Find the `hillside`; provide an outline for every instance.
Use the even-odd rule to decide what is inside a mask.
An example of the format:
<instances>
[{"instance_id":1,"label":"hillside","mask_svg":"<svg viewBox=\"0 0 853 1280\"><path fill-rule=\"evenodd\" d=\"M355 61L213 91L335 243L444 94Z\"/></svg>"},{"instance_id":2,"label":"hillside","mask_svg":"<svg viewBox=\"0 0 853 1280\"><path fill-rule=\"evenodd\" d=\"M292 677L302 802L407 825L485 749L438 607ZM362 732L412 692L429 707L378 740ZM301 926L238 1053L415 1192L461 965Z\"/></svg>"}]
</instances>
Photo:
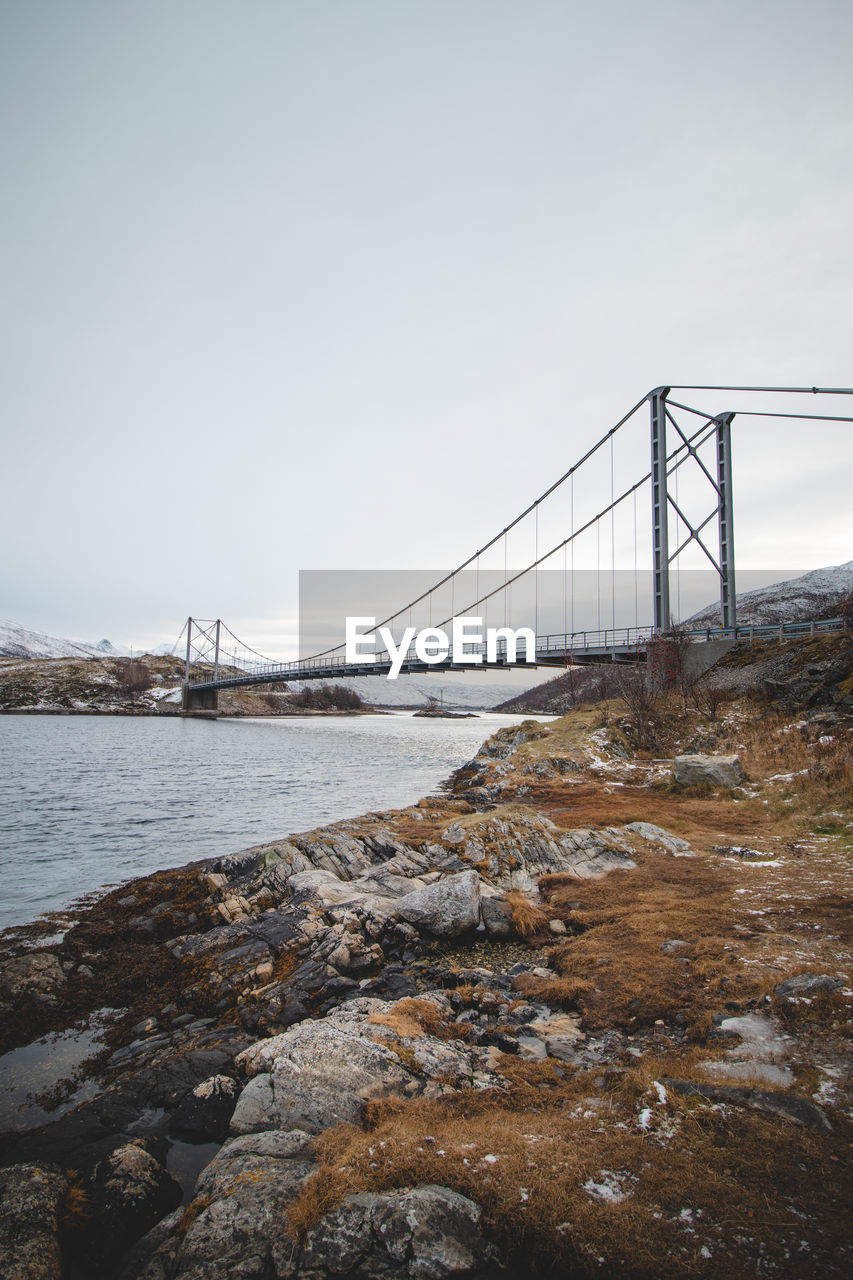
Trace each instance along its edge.
<instances>
[{"instance_id":1,"label":"hillside","mask_svg":"<svg viewBox=\"0 0 853 1280\"><path fill-rule=\"evenodd\" d=\"M852 560L843 565L818 569L795 578L737 596L738 623L759 626L841 615L844 597L853 593L853 564ZM608 664L573 667L549 681L501 703L493 710L510 713L564 714L580 704L623 695L626 678L625 669ZM714 675L707 678L706 684L722 689L753 690L774 674L784 679L801 665L801 654L810 652L809 646L795 640L779 645L775 640L768 642L741 643L716 666ZM719 627L719 605L710 605L684 622L684 627ZM828 638L828 649L843 654L849 649L850 639ZM721 673L739 671L737 678Z\"/></svg>"},{"instance_id":2,"label":"hillside","mask_svg":"<svg viewBox=\"0 0 853 1280\"><path fill-rule=\"evenodd\" d=\"M0 659L0 711L30 711L93 712L117 714L140 714L148 712L177 713L184 666L178 658L146 656L133 664L125 658L62 655L48 658ZM143 678L128 681L126 674L129 669Z\"/></svg>"},{"instance_id":3,"label":"hillside","mask_svg":"<svg viewBox=\"0 0 853 1280\"><path fill-rule=\"evenodd\" d=\"M145 655L134 660L118 657L68 657L40 659L0 659L0 713L60 713L131 715L158 714L176 715L180 712L181 690L185 667L182 659L172 656ZM357 693L335 686L309 685L306 691L296 692L281 684L219 692L219 712L231 716L321 715L340 712L357 713L366 709ZM222 675L237 674L236 669L222 668Z\"/></svg>"},{"instance_id":4,"label":"hillside","mask_svg":"<svg viewBox=\"0 0 853 1280\"><path fill-rule=\"evenodd\" d=\"M795 637L781 643L775 640L740 641L697 683L685 682L684 695L693 702L713 697L717 702L748 694L794 707L800 706L832 708L853 716L853 635L849 632L837 632L811 637ZM582 704L628 696L644 669L609 664L574 667L554 679L494 709L500 712L520 714L565 714Z\"/></svg>"},{"instance_id":5,"label":"hillside","mask_svg":"<svg viewBox=\"0 0 853 1280\"><path fill-rule=\"evenodd\" d=\"M843 597L853 592L853 559L841 565L820 568L797 577L757 590L736 594L738 625L771 625L776 623L802 621L825 616L840 616ZM719 604L715 602L686 620L683 625L687 627L716 627L720 625Z\"/></svg>"}]
</instances>

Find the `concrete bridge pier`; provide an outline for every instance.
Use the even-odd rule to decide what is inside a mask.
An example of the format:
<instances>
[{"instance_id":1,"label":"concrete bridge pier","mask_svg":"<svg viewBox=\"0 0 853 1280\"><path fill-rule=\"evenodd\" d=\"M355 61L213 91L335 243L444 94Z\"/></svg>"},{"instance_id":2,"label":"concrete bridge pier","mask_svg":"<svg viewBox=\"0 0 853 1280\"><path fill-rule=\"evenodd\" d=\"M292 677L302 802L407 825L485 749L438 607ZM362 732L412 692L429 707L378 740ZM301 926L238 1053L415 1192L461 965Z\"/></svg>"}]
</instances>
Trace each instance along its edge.
<instances>
[{"instance_id":1,"label":"concrete bridge pier","mask_svg":"<svg viewBox=\"0 0 853 1280\"><path fill-rule=\"evenodd\" d=\"M218 710L218 690L214 688L205 688L196 690L192 686L185 683L182 687L182 693L181 706L183 711Z\"/></svg>"}]
</instances>

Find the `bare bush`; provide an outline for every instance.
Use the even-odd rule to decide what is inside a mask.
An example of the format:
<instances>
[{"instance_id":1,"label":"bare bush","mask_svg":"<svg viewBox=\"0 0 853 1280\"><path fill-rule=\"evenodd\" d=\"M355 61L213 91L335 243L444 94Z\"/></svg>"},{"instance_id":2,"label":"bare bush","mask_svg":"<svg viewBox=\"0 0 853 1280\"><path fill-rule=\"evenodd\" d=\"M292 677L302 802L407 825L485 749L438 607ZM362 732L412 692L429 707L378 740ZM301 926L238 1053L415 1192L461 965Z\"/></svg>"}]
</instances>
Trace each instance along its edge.
<instances>
[{"instance_id":1,"label":"bare bush","mask_svg":"<svg viewBox=\"0 0 853 1280\"><path fill-rule=\"evenodd\" d=\"M853 591L844 595L841 602L841 611L840 616L842 617L844 628L849 631L853 631Z\"/></svg>"},{"instance_id":2,"label":"bare bush","mask_svg":"<svg viewBox=\"0 0 853 1280\"><path fill-rule=\"evenodd\" d=\"M720 710L724 703L730 701L732 695L719 685L708 679L707 675L692 683L690 690L691 698L696 709L703 717L712 723L717 723Z\"/></svg>"},{"instance_id":3,"label":"bare bush","mask_svg":"<svg viewBox=\"0 0 853 1280\"><path fill-rule=\"evenodd\" d=\"M638 667L619 668L618 677L619 694L625 705L627 715L622 722L622 726L633 750L653 750L658 746L663 723L663 695L648 681L646 670Z\"/></svg>"},{"instance_id":4,"label":"bare bush","mask_svg":"<svg viewBox=\"0 0 853 1280\"><path fill-rule=\"evenodd\" d=\"M117 682L120 692L126 695L133 697L151 688L153 683L151 672L145 663L137 659L129 659L120 664L116 674Z\"/></svg>"}]
</instances>

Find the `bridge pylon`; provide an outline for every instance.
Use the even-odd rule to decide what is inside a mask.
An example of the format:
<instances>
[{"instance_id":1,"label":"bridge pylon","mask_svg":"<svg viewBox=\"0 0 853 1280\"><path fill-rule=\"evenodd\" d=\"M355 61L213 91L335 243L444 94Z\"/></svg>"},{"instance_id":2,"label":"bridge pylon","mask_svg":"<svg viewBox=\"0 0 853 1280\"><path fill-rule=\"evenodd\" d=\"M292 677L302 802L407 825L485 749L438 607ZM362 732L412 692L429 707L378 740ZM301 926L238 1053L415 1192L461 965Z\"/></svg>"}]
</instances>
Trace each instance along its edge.
<instances>
[{"instance_id":1,"label":"bridge pylon","mask_svg":"<svg viewBox=\"0 0 853 1280\"><path fill-rule=\"evenodd\" d=\"M185 675L181 693L181 707L183 712L202 710L218 710L218 689L209 687L196 690L190 682L190 672L193 648L193 627L209 642L210 630L200 625L190 616L187 621L186 630L187 634ZM219 680L221 619L216 619L214 625L213 654L213 681Z\"/></svg>"},{"instance_id":2,"label":"bridge pylon","mask_svg":"<svg viewBox=\"0 0 853 1280\"><path fill-rule=\"evenodd\" d=\"M654 626L656 633L665 633L672 628L669 567L692 540L696 542L716 571L720 581L721 620L725 629L736 625L735 563L733 521L731 424L736 414L729 412L707 418L708 431L698 445L685 435L666 402L672 388L660 386L649 393L651 440L651 482L652 504ZM717 506L697 525L693 525L669 490L668 475L691 457L715 492ZM688 535L671 555L669 549L669 509L671 505L688 531ZM667 454L667 422L674 427L686 452L680 460L670 467ZM716 517L718 526L719 540L719 559L715 558L700 535L705 526ZM716 476L712 475L699 455L698 449L711 435L715 435Z\"/></svg>"}]
</instances>

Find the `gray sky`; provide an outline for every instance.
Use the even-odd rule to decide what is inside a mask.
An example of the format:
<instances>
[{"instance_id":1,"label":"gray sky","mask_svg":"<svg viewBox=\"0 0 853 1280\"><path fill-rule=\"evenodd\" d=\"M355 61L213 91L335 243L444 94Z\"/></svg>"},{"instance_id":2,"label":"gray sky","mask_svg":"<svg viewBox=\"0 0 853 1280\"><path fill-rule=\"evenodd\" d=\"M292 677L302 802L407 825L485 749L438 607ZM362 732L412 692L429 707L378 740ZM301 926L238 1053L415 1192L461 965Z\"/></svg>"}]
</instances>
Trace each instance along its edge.
<instances>
[{"instance_id":1,"label":"gray sky","mask_svg":"<svg viewBox=\"0 0 853 1280\"><path fill-rule=\"evenodd\" d=\"M1 616L54 633L143 645L174 639L187 615L222 616L245 640L277 653L294 634L298 569L425 568L455 564L504 524L652 386L666 382L850 385L853 183L853 9L848 0L659 0L589 3L519 0L243 0L19 0L0 4L2 375L0 414L3 465ZM746 418L735 421L736 544L741 565L807 568L851 559L851 427L792 426ZM640 475L647 465L646 425L619 452L619 469ZM740 405L693 398L715 412Z\"/></svg>"}]
</instances>

